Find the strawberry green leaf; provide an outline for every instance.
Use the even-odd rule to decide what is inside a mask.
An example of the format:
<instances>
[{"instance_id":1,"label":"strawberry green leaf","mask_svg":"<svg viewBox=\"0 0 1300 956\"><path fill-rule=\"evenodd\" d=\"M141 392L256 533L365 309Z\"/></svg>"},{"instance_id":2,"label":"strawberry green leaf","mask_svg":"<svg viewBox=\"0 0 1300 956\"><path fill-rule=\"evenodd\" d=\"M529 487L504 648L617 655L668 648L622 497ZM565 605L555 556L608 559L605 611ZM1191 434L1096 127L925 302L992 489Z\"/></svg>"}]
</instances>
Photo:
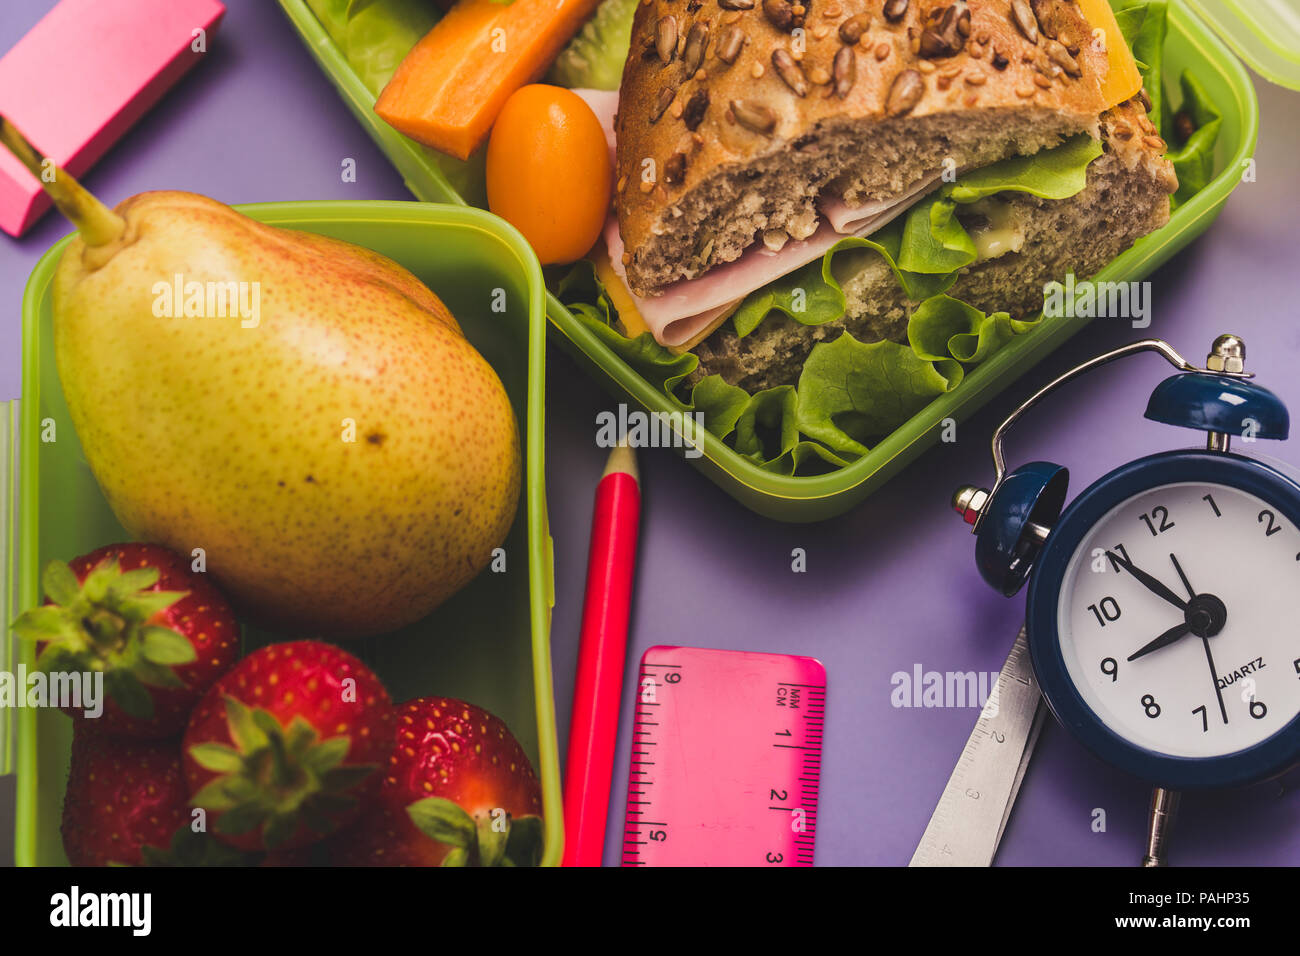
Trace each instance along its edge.
<instances>
[{"instance_id":1,"label":"strawberry green leaf","mask_svg":"<svg viewBox=\"0 0 1300 956\"><path fill-rule=\"evenodd\" d=\"M420 831L434 840L456 847L471 847L475 841L476 829L474 821L460 806L449 800L437 797L428 797L411 804L406 809L407 814Z\"/></svg>"},{"instance_id":2,"label":"strawberry green leaf","mask_svg":"<svg viewBox=\"0 0 1300 956\"><path fill-rule=\"evenodd\" d=\"M154 663L162 665L171 665L188 663L195 660L198 655L191 641L173 629L156 626L147 626L142 629L142 651L145 658Z\"/></svg>"},{"instance_id":3,"label":"strawberry green leaf","mask_svg":"<svg viewBox=\"0 0 1300 956\"><path fill-rule=\"evenodd\" d=\"M249 754L266 746L267 742L266 734L258 725L254 718L253 711L233 696L227 695L225 701L228 726L233 741L240 753Z\"/></svg>"},{"instance_id":4,"label":"strawberry green leaf","mask_svg":"<svg viewBox=\"0 0 1300 956\"><path fill-rule=\"evenodd\" d=\"M284 769L288 746L282 725L269 711L261 708L253 708L250 712L253 727L251 739L262 742L256 748L264 751L271 762L280 772Z\"/></svg>"},{"instance_id":5,"label":"strawberry green leaf","mask_svg":"<svg viewBox=\"0 0 1300 956\"><path fill-rule=\"evenodd\" d=\"M43 588L58 603L23 614L14 624L17 634L47 643L41 657L41 668L103 672L110 697L127 713L144 720L152 717L155 709L147 687L182 688L186 685L173 673L172 666L196 660L196 652L186 637L173 629L149 626L144 622L188 593L151 591L159 579L158 568L146 567L123 572L116 557L100 561L79 585L69 566L60 561L49 562L43 574Z\"/></svg>"},{"instance_id":6,"label":"strawberry green leaf","mask_svg":"<svg viewBox=\"0 0 1300 956\"><path fill-rule=\"evenodd\" d=\"M92 569L83 581L81 587L81 597L93 604L100 604L105 600L110 586L120 574L120 567L116 558L109 558L102 561Z\"/></svg>"},{"instance_id":7,"label":"strawberry green leaf","mask_svg":"<svg viewBox=\"0 0 1300 956\"><path fill-rule=\"evenodd\" d=\"M127 670L113 670L105 673L105 690L109 697L128 715L141 719L153 718L154 710L154 701L145 686L135 674Z\"/></svg>"},{"instance_id":8,"label":"strawberry green leaf","mask_svg":"<svg viewBox=\"0 0 1300 956\"><path fill-rule=\"evenodd\" d=\"M203 768L218 773L231 773L239 770L242 765L242 758L238 751L224 745L213 743L203 743L191 747L189 752L191 757Z\"/></svg>"},{"instance_id":9,"label":"strawberry green leaf","mask_svg":"<svg viewBox=\"0 0 1300 956\"><path fill-rule=\"evenodd\" d=\"M11 625L16 636L22 639L46 642L65 638L73 641L78 635L78 627L71 615L64 608L54 605L43 605L28 610L19 616Z\"/></svg>"},{"instance_id":10,"label":"strawberry green leaf","mask_svg":"<svg viewBox=\"0 0 1300 956\"><path fill-rule=\"evenodd\" d=\"M321 742L314 727L302 716L295 717L286 729L270 712L262 708L252 708L230 695L225 698L228 731L235 747L204 745L190 755L211 772L223 774L195 795L193 803L221 813L221 820L231 819L220 832L249 832L261 826L260 839L269 849L285 841L303 826L323 836L337 827L343 815L356 810L359 800L347 792L376 770L376 766L340 765L348 750L349 738L343 735Z\"/></svg>"},{"instance_id":11,"label":"strawberry green leaf","mask_svg":"<svg viewBox=\"0 0 1300 956\"><path fill-rule=\"evenodd\" d=\"M140 656L130 667L131 672L143 683L152 687L167 688L182 688L186 686L169 666L156 664Z\"/></svg>"},{"instance_id":12,"label":"strawberry green leaf","mask_svg":"<svg viewBox=\"0 0 1300 956\"><path fill-rule=\"evenodd\" d=\"M468 865L469 857L468 851L464 848L458 847L452 849L442 861L441 866L446 867L463 867Z\"/></svg>"},{"instance_id":13,"label":"strawberry green leaf","mask_svg":"<svg viewBox=\"0 0 1300 956\"><path fill-rule=\"evenodd\" d=\"M45 649L38 658L36 663L38 668L44 673L53 675L79 673L85 670L84 657L72 652L59 644L51 643Z\"/></svg>"},{"instance_id":14,"label":"strawberry green leaf","mask_svg":"<svg viewBox=\"0 0 1300 956\"><path fill-rule=\"evenodd\" d=\"M214 826L215 830L223 835L238 836L248 833L255 829L265 821L268 815L268 809L256 803L241 803L223 812Z\"/></svg>"},{"instance_id":15,"label":"strawberry green leaf","mask_svg":"<svg viewBox=\"0 0 1300 956\"><path fill-rule=\"evenodd\" d=\"M534 815L527 815L512 820L502 865L537 866L540 862L544 836L543 819Z\"/></svg>"},{"instance_id":16,"label":"strawberry green leaf","mask_svg":"<svg viewBox=\"0 0 1300 956\"><path fill-rule=\"evenodd\" d=\"M263 832L263 841L268 849L273 849L289 840L297 830L299 821L295 814L288 813L274 814L266 823Z\"/></svg>"},{"instance_id":17,"label":"strawberry green leaf","mask_svg":"<svg viewBox=\"0 0 1300 956\"><path fill-rule=\"evenodd\" d=\"M321 742L310 748L304 756L304 764L318 773L322 774L338 766L345 759L350 747L350 738L346 736L336 736Z\"/></svg>"},{"instance_id":18,"label":"strawberry green leaf","mask_svg":"<svg viewBox=\"0 0 1300 956\"><path fill-rule=\"evenodd\" d=\"M191 802L192 806L201 807L209 811L220 812L229 810L236 806L239 801L238 797L232 793L228 783L228 778L218 778L205 785L193 795Z\"/></svg>"},{"instance_id":19,"label":"strawberry green leaf","mask_svg":"<svg viewBox=\"0 0 1300 956\"><path fill-rule=\"evenodd\" d=\"M143 623L187 596L189 592L181 591L146 591L136 592L118 599L115 606L123 617L135 623ZM110 593L104 600L114 600L110 588Z\"/></svg>"},{"instance_id":20,"label":"strawberry green leaf","mask_svg":"<svg viewBox=\"0 0 1300 956\"><path fill-rule=\"evenodd\" d=\"M42 576L42 586L47 599L59 605L70 605L81 596L81 585L67 563L53 559L47 565Z\"/></svg>"},{"instance_id":21,"label":"strawberry green leaf","mask_svg":"<svg viewBox=\"0 0 1300 956\"><path fill-rule=\"evenodd\" d=\"M128 597L139 591L149 588L156 584L160 576L159 569L152 567L142 567L121 573L108 587L106 597L110 600L120 600Z\"/></svg>"},{"instance_id":22,"label":"strawberry green leaf","mask_svg":"<svg viewBox=\"0 0 1300 956\"><path fill-rule=\"evenodd\" d=\"M284 731L286 740L285 744L287 752L307 752L317 737L317 733L314 727L304 718L300 715L295 715L291 721L288 728Z\"/></svg>"},{"instance_id":23,"label":"strawberry green leaf","mask_svg":"<svg viewBox=\"0 0 1300 956\"><path fill-rule=\"evenodd\" d=\"M504 827L498 829L495 825L498 821L490 815L479 817L476 823L479 865L486 867L498 867L505 855L510 828L510 821L508 814L504 819Z\"/></svg>"},{"instance_id":24,"label":"strawberry green leaf","mask_svg":"<svg viewBox=\"0 0 1300 956\"><path fill-rule=\"evenodd\" d=\"M237 850L222 843L206 832L195 832L187 825L182 825L173 835L168 847L162 848L143 846L141 852L143 865L151 867L234 866L256 865L259 855Z\"/></svg>"}]
</instances>

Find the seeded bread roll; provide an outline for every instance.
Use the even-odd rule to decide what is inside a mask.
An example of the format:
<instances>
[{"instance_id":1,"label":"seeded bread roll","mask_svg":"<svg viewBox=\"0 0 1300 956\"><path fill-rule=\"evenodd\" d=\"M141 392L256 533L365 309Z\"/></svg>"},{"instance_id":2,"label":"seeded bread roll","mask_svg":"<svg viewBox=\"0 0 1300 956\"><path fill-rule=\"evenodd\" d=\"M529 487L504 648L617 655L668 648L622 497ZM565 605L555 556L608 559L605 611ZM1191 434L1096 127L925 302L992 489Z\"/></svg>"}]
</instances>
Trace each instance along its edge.
<instances>
[{"instance_id":1,"label":"seeded bread roll","mask_svg":"<svg viewBox=\"0 0 1300 956\"><path fill-rule=\"evenodd\" d=\"M732 261L759 238L773 246L810 235L817 225L816 198L823 194L841 198L851 207L898 196L951 163L961 170L1048 148L1080 130L1097 134L1097 117L1107 107L1101 89L1109 59L1071 0L643 0L634 17L631 51L624 69L617 120L617 207L629 284L636 293L651 296L676 279L696 277L718 263Z\"/></svg>"},{"instance_id":2,"label":"seeded bread roll","mask_svg":"<svg viewBox=\"0 0 1300 956\"><path fill-rule=\"evenodd\" d=\"M1004 310L1016 317L1032 316L1043 307L1044 285L1072 273L1081 278L1093 275L1139 238L1169 221L1169 197L1177 188L1176 174L1164 155L1165 147L1137 97L1101 115L1103 154L1089 165L1085 190L1068 199L1053 202L1022 193L1003 193L994 199L1004 206L994 213L1003 231L1014 237L1013 250L979 260L964 270L948 293L987 312ZM889 339L905 344L908 318L916 303L906 300L894 274L879 255L865 250L838 254L833 265L847 299L845 317L817 326L802 325L782 314L771 315L745 338L738 338L729 322L694 350L701 363L686 384L715 373L751 392L797 381L804 362L817 342L833 340L845 330L864 343ZM985 201L958 209L958 218L978 238L992 211Z\"/></svg>"}]
</instances>

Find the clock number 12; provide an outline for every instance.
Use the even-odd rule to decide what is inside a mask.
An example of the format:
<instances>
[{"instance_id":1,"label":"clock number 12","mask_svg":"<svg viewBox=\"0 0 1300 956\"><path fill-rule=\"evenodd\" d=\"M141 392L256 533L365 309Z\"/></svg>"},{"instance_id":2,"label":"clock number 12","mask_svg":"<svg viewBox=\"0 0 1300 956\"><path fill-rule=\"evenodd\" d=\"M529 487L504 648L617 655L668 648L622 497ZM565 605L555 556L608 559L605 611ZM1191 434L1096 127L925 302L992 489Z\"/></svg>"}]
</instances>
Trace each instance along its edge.
<instances>
[{"instance_id":1,"label":"clock number 12","mask_svg":"<svg viewBox=\"0 0 1300 956\"><path fill-rule=\"evenodd\" d=\"M1146 525L1152 536L1156 536L1174 527L1175 523L1169 519L1169 512L1166 507L1159 505L1152 508L1150 514L1143 514L1139 517Z\"/></svg>"}]
</instances>

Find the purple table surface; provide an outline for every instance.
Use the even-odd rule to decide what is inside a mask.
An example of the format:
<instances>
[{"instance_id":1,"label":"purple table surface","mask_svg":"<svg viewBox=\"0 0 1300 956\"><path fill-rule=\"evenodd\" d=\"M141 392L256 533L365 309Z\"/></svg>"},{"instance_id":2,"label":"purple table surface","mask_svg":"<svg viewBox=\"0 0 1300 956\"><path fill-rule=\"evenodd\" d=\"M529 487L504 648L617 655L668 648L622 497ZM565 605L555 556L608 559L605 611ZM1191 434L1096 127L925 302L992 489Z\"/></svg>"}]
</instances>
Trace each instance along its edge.
<instances>
[{"instance_id":1,"label":"purple table surface","mask_svg":"<svg viewBox=\"0 0 1300 956\"><path fill-rule=\"evenodd\" d=\"M992 480L986 440L1005 413L1052 377L1089 356L1147 334L1166 338L1196 362L1216 335L1229 330L1244 336L1259 380L1300 409L1300 323L1295 322L1296 158L1300 151L1297 95L1257 79L1262 113L1257 182L1240 186L1208 233L1152 277L1153 323L1143 333L1118 320L1098 320L959 427L956 442L935 446L894 481L844 518L809 526L780 525L746 511L668 450L643 450L644 514L628 670L649 645L672 643L812 655L827 665L829 688L817 860L822 865L906 864L977 716L973 708L894 708L890 676L899 671L998 671L1023 618L1023 598L1005 600L985 586L974 568L972 539L948 508L954 485ZM111 204L147 189L178 187L232 203L333 198L410 199L400 178L348 113L273 1L228 0L229 11L207 58L90 171L85 183ZM1148 787L1101 763L1050 721L1042 735L997 859L1011 865L1133 865L1141 855ZM596 414L614 403L564 355L552 348L547 369L547 484L555 551L556 596L552 642L561 747L567 737L593 493L607 452L595 445ZM1149 391L1169 368L1152 356L1097 372L1028 419L1012 437L1008 460L1048 459L1069 465L1075 493L1115 466L1154 451L1189 445L1192 437L1141 418ZM1186 796L1173 846L1173 862L1184 865L1290 864L1300 861L1299 776L1243 790ZM51 213L20 241L0 237L0 398L19 394L19 305L28 272L67 227ZM626 694L605 861L618 862L632 703ZM52 5L51 0L6 0L0 7L0 49L8 49ZM1263 448L1274 456L1300 463L1300 444ZM355 157L357 182L340 183L340 162ZM807 573L791 572L791 551L806 550ZM1105 831L1093 830L1097 809L1105 811Z\"/></svg>"}]
</instances>

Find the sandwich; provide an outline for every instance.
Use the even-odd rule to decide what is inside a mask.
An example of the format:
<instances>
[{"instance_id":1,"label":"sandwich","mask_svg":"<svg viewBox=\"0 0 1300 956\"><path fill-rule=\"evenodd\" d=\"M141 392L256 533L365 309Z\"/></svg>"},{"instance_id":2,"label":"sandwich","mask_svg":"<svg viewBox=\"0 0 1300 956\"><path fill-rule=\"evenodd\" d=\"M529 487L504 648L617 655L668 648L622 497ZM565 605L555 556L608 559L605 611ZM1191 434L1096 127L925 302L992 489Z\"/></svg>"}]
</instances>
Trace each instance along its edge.
<instances>
[{"instance_id":1,"label":"sandwich","mask_svg":"<svg viewBox=\"0 0 1300 956\"><path fill-rule=\"evenodd\" d=\"M606 123L614 152L616 190L602 248L593 251L594 273L612 328L630 341L648 335L663 352L664 386L688 402L691 388L710 381L709 396L793 391L807 404L805 371L817 350L846 336L861 347L885 342L873 362L931 360L944 383L908 395L887 414L817 430L807 408L798 416L802 439L817 438L823 461L842 464L961 376L957 366L979 360L999 339L1032 327L1050 283L1093 275L1135 241L1167 223L1178 181L1143 74L1107 0L640 0L631 23L630 45L617 94L580 91ZM968 336L954 348L928 343L935 328ZM1116 7L1143 5L1141 0L1117 0ZM915 376L909 365L894 380ZM698 361L672 363L688 352Z\"/></svg>"}]
</instances>

